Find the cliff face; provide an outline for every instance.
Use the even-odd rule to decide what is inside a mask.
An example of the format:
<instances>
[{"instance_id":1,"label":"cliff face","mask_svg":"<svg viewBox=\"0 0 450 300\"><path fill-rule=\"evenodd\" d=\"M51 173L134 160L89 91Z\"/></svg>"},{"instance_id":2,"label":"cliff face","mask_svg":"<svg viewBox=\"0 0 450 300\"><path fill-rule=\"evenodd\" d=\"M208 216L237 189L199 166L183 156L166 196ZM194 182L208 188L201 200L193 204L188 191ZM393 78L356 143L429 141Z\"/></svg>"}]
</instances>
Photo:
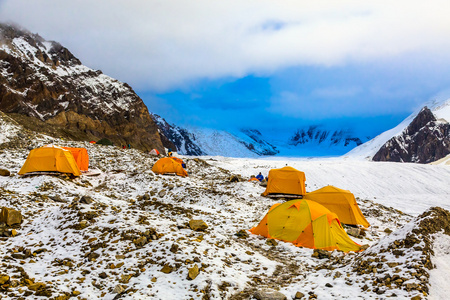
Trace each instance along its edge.
<instances>
[{"instance_id":1,"label":"cliff face","mask_svg":"<svg viewBox=\"0 0 450 300\"><path fill-rule=\"evenodd\" d=\"M85 66L67 49L55 42L46 41L40 36L21 29L0 23L0 110L6 113L17 114L37 119L58 129L61 136L68 135L83 140L97 140L106 137L118 145L125 144L131 144L135 148L146 150L156 148L164 153L164 148L156 125L143 102L130 86ZM25 118L17 118L26 123Z\"/></svg>"},{"instance_id":2,"label":"cliff face","mask_svg":"<svg viewBox=\"0 0 450 300\"><path fill-rule=\"evenodd\" d=\"M419 163L429 163L444 157L450 153L450 124L442 121L438 121L431 111L425 106L404 131L399 135L392 138L382 146L372 159L375 161L414 162Z\"/></svg>"}]
</instances>

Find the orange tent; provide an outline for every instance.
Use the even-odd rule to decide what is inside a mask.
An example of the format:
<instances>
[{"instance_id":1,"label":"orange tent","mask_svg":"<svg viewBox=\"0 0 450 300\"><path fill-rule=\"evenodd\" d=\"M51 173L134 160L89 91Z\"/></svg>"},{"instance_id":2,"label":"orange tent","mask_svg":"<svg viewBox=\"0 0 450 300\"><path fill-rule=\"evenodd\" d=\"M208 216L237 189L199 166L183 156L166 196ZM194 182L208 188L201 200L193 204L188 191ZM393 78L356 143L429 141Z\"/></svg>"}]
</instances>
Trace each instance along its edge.
<instances>
[{"instance_id":1,"label":"orange tent","mask_svg":"<svg viewBox=\"0 0 450 300\"><path fill-rule=\"evenodd\" d=\"M18 173L19 175L23 175L27 173L34 172L53 172L70 173L76 176L80 176L81 173L73 156L70 151L57 146L49 145L31 150L24 164Z\"/></svg>"},{"instance_id":2,"label":"orange tent","mask_svg":"<svg viewBox=\"0 0 450 300\"><path fill-rule=\"evenodd\" d=\"M269 171L268 178L268 183L265 191L262 196L266 196L270 194L281 194L302 195L306 194L305 185L306 178L305 177L305 173L291 167L287 166L279 169L273 169Z\"/></svg>"},{"instance_id":3,"label":"orange tent","mask_svg":"<svg viewBox=\"0 0 450 300\"><path fill-rule=\"evenodd\" d=\"M369 227L370 225L362 213L356 201L354 195L350 191L337 188L333 186L326 186L322 188L307 194L302 198L312 200L317 202L324 206L332 212L337 214L341 222L345 224L356 225L361 225L365 227Z\"/></svg>"},{"instance_id":4,"label":"orange tent","mask_svg":"<svg viewBox=\"0 0 450 300\"><path fill-rule=\"evenodd\" d=\"M183 177L188 176L188 174L186 170L182 167L182 163L178 162L180 161L182 162L181 158L176 160L171 157L165 157L160 159L156 162L152 168L152 171L158 174L174 173L178 175Z\"/></svg>"},{"instance_id":5,"label":"orange tent","mask_svg":"<svg viewBox=\"0 0 450 300\"><path fill-rule=\"evenodd\" d=\"M295 245L315 249L321 249L330 251L337 250L341 250L345 252L352 251L360 251L360 245L356 244L346 233L342 227L338 219L336 214L332 213L323 206L313 201L301 199L296 199L280 204L274 204L258 225L250 230L254 234L261 235L268 238L272 238L292 243Z\"/></svg>"},{"instance_id":6,"label":"orange tent","mask_svg":"<svg viewBox=\"0 0 450 300\"><path fill-rule=\"evenodd\" d=\"M97 144L95 143L97 142L93 141L88 142L91 144Z\"/></svg>"},{"instance_id":7,"label":"orange tent","mask_svg":"<svg viewBox=\"0 0 450 300\"><path fill-rule=\"evenodd\" d=\"M84 148L77 148L65 147L61 147L64 149L69 150L72 154L75 160L80 171L88 171L89 163L89 157L86 149Z\"/></svg>"},{"instance_id":8,"label":"orange tent","mask_svg":"<svg viewBox=\"0 0 450 300\"><path fill-rule=\"evenodd\" d=\"M249 181L258 181L259 183L259 180L257 178L253 177L248 180Z\"/></svg>"}]
</instances>

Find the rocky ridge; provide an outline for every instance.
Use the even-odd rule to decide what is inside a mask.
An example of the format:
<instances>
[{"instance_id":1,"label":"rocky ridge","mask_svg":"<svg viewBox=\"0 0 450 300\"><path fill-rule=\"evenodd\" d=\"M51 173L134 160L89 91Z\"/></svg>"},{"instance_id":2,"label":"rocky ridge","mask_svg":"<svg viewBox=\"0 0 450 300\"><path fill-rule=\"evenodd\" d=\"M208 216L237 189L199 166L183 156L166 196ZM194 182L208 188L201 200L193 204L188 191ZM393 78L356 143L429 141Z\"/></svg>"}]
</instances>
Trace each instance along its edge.
<instances>
[{"instance_id":1,"label":"rocky ridge","mask_svg":"<svg viewBox=\"0 0 450 300\"><path fill-rule=\"evenodd\" d=\"M429 163L440 159L450 154L450 124L442 120L437 120L433 113L428 107L424 107L403 132L399 135L395 136L385 143L373 157L373 161L413 162L418 163Z\"/></svg>"},{"instance_id":2,"label":"rocky ridge","mask_svg":"<svg viewBox=\"0 0 450 300\"><path fill-rule=\"evenodd\" d=\"M0 110L9 114L26 127L31 128L41 128L44 133L81 140L96 140L106 137L119 145L124 144L130 144L134 147L144 150L156 148L160 151L165 152L158 132L158 128L151 118L147 108L130 86L85 66L67 49L55 42L45 40L38 35L8 24L0 24Z\"/></svg>"}]
</instances>

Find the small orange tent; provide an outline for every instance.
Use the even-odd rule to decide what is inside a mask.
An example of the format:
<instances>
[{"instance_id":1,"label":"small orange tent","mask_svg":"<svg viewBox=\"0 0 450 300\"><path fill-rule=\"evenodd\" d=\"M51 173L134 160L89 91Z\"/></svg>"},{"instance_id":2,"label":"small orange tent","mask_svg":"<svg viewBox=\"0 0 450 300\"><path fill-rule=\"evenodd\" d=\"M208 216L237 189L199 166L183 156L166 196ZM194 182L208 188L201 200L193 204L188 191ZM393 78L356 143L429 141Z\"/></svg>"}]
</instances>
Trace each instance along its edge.
<instances>
[{"instance_id":1,"label":"small orange tent","mask_svg":"<svg viewBox=\"0 0 450 300\"><path fill-rule=\"evenodd\" d=\"M165 157L160 159L156 162L152 168L152 171L158 174L174 173L178 175L183 177L188 176L188 174L186 170L182 167L182 163L179 162L180 161L175 160L171 157ZM182 162L182 159L177 159L179 160Z\"/></svg>"},{"instance_id":2,"label":"small orange tent","mask_svg":"<svg viewBox=\"0 0 450 300\"><path fill-rule=\"evenodd\" d=\"M279 169L270 169L268 176L268 183L265 191L262 196L266 196L270 194L281 194L302 195L306 194L305 185L306 178L305 177L305 173L298 170L292 167L287 166Z\"/></svg>"},{"instance_id":3,"label":"small orange tent","mask_svg":"<svg viewBox=\"0 0 450 300\"><path fill-rule=\"evenodd\" d=\"M254 234L261 235L268 238L272 238L292 243L295 245L315 249L321 249L330 251L339 250L346 252L351 251L359 251L361 246L357 244L349 237L341 226L336 214L332 213L323 206L313 201L301 199L296 199L280 204L274 204L258 225L250 230Z\"/></svg>"},{"instance_id":4,"label":"small orange tent","mask_svg":"<svg viewBox=\"0 0 450 300\"><path fill-rule=\"evenodd\" d=\"M160 154L160 152L156 149L152 149L150 152L151 155L155 155L156 156Z\"/></svg>"},{"instance_id":5,"label":"small orange tent","mask_svg":"<svg viewBox=\"0 0 450 300\"><path fill-rule=\"evenodd\" d=\"M355 225L361 225L365 227L369 227L370 225L362 213L356 201L354 195L350 191L337 188L333 186L326 186L322 188L307 194L302 198L306 199L316 201L331 211L331 212L336 213L342 223L346 224Z\"/></svg>"},{"instance_id":6,"label":"small orange tent","mask_svg":"<svg viewBox=\"0 0 450 300\"><path fill-rule=\"evenodd\" d=\"M86 149L84 148L77 148L65 147L61 147L64 149L69 150L72 154L75 160L80 171L88 171L89 163L89 157Z\"/></svg>"},{"instance_id":7,"label":"small orange tent","mask_svg":"<svg viewBox=\"0 0 450 300\"><path fill-rule=\"evenodd\" d=\"M81 173L73 156L70 151L57 146L49 145L31 150L24 164L18 174L21 175L32 172L53 172L70 173L76 176L80 176Z\"/></svg>"}]
</instances>

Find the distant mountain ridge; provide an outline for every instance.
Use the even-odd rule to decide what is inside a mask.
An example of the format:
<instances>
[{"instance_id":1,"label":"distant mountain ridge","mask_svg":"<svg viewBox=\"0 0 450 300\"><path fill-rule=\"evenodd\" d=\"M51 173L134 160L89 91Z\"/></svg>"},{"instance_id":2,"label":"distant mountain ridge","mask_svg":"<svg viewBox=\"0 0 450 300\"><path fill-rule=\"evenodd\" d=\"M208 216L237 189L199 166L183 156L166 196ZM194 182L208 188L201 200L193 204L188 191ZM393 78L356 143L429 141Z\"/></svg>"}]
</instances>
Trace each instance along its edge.
<instances>
[{"instance_id":1,"label":"distant mountain ridge","mask_svg":"<svg viewBox=\"0 0 450 300\"><path fill-rule=\"evenodd\" d=\"M185 155L212 155L241 157L267 155L274 155L278 153L275 147L263 139L261 134L258 130L250 129L244 129L237 133L231 133L227 131L195 127L183 128L179 126L168 123L165 119L158 115L152 113L152 117L160 129L162 135L174 144L178 153Z\"/></svg>"},{"instance_id":2,"label":"distant mountain ridge","mask_svg":"<svg viewBox=\"0 0 450 300\"><path fill-rule=\"evenodd\" d=\"M350 144L354 144L354 146L358 146L362 144L361 139L352 135L352 132L348 129L329 130L321 128L319 125L314 125L306 128L298 129L295 134L291 138L289 144L296 146L301 145L314 143L320 145L338 145L340 144L346 147L350 145Z\"/></svg>"},{"instance_id":3,"label":"distant mountain ridge","mask_svg":"<svg viewBox=\"0 0 450 300\"><path fill-rule=\"evenodd\" d=\"M54 41L47 41L38 35L10 25L0 23L0 110L11 115L24 125L45 131L48 128L59 135L81 140L97 140L101 138L108 138L118 145L125 144L130 144L135 148L146 150L154 148L164 152L164 148L156 125L150 116L147 108L143 102L130 86L85 66L67 49Z\"/></svg>"}]
</instances>

